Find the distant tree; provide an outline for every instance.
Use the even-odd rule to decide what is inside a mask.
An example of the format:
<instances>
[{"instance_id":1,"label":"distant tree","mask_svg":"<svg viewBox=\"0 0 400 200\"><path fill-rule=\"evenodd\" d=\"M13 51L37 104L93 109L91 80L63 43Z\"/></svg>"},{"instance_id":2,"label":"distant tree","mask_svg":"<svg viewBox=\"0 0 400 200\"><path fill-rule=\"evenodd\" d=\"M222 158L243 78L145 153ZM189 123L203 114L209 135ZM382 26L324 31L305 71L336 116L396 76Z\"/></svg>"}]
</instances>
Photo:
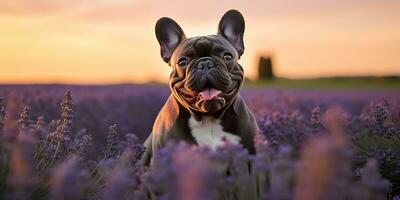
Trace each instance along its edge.
<instances>
[{"instance_id":1,"label":"distant tree","mask_svg":"<svg viewBox=\"0 0 400 200\"><path fill-rule=\"evenodd\" d=\"M271 57L267 57L261 56L259 60L258 71L258 78L259 80L272 79L274 78L273 67L272 59Z\"/></svg>"}]
</instances>

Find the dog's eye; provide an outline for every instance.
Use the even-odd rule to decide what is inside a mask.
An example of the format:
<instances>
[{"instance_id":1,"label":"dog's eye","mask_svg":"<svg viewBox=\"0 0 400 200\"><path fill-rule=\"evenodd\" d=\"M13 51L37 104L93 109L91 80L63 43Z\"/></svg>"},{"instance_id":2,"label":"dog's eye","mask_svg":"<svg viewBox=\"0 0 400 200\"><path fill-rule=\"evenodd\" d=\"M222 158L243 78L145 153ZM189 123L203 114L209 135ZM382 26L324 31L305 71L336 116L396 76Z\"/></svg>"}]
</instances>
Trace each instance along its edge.
<instances>
[{"instance_id":1,"label":"dog's eye","mask_svg":"<svg viewBox=\"0 0 400 200\"><path fill-rule=\"evenodd\" d=\"M226 53L225 55L224 53L223 59L227 61L231 61L233 58L231 54L230 53Z\"/></svg>"},{"instance_id":2,"label":"dog's eye","mask_svg":"<svg viewBox=\"0 0 400 200\"><path fill-rule=\"evenodd\" d=\"M188 60L185 58L181 58L180 60L179 58L178 65L182 67L183 67L187 65L188 64Z\"/></svg>"}]
</instances>

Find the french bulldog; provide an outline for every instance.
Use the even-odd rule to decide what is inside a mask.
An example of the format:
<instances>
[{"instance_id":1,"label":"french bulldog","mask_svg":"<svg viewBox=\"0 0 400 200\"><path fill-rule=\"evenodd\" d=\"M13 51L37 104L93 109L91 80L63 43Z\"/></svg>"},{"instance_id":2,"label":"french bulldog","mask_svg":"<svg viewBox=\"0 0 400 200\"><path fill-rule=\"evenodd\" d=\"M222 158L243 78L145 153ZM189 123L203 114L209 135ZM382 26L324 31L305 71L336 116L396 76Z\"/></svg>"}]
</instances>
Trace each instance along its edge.
<instances>
[{"instance_id":1,"label":"french bulldog","mask_svg":"<svg viewBox=\"0 0 400 200\"><path fill-rule=\"evenodd\" d=\"M239 92L243 82L244 71L238 61L244 52L244 46L243 39L245 24L242 14L236 10L230 10L224 14L219 23L217 34L187 38L182 29L174 20L164 17L158 20L155 27L155 33L161 49L161 57L172 68L169 85L172 92L156 118L152 132L145 142L146 150L143 157L144 163L150 164L155 153L169 141L181 141L202 146L208 146L213 149L227 142L243 145L250 153L254 153L253 137L258 133L258 127L254 116L246 105Z\"/></svg>"}]
</instances>

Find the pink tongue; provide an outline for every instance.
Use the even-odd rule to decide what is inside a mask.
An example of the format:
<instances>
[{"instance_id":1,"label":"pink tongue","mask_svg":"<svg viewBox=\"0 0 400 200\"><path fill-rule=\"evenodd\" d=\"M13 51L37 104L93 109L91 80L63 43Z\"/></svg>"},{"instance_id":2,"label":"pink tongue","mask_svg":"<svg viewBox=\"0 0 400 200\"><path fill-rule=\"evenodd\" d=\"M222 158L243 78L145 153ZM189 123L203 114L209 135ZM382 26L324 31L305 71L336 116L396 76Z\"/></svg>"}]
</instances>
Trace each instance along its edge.
<instances>
[{"instance_id":1,"label":"pink tongue","mask_svg":"<svg viewBox=\"0 0 400 200\"><path fill-rule=\"evenodd\" d=\"M211 100L215 99L218 95L222 93L221 91L214 88L206 88L206 89L199 93L199 94L203 99L207 100Z\"/></svg>"}]
</instances>

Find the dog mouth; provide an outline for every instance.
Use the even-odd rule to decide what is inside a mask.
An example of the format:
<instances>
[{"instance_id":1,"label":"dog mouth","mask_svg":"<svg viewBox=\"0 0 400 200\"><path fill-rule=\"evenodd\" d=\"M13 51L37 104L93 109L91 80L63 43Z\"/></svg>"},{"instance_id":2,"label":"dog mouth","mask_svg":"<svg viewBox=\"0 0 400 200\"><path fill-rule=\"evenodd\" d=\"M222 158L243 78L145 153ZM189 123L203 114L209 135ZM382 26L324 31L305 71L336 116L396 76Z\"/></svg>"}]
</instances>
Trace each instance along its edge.
<instances>
[{"instance_id":1,"label":"dog mouth","mask_svg":"<svg viewBox=\"0 0 400 200\"><path fill-rule=\"evenodd\" d=\"M225 106L226 102L236 93L237 89L238 88L233 88L232 90L228 92L224 92L216 88L212 87L207 87L202 90L198 92L189 91L183 88L178 90L179 93L182 99L186 101L189 105L194 106L196 110L199 110L206 113L216 111Z\"/></svg>"},{"instance_id":2,"label":"dog mouth","mask_svg":"<svg viewBox=\"0 0 400 200\"><path fill-rule=\"evenodd\" d=\"M224 97L223 92L215 88L211 88L206 88L198 94L198 98L199 100L195 103L196 107L202 107L202 105L209 104L220 104L221 108L225 103L226 101Z\"/></svg>"},{"instance_id":3,"label":"dog mouth","mask_svg":"<svg viewBox=\"0 0 400 200\"><path fill-rule=\"evenodd\" d=\"M198 100L204 101L208 101L224 99L224 98L232 96L236 91L238 89L234 88L231 91L227 92L226 93L213 87L206 87L208 88L204 88L202 91L198 92L189 91L183 88L178 90L179 93L186 101L191 102Z\"/></svg>"}]
</instances>

